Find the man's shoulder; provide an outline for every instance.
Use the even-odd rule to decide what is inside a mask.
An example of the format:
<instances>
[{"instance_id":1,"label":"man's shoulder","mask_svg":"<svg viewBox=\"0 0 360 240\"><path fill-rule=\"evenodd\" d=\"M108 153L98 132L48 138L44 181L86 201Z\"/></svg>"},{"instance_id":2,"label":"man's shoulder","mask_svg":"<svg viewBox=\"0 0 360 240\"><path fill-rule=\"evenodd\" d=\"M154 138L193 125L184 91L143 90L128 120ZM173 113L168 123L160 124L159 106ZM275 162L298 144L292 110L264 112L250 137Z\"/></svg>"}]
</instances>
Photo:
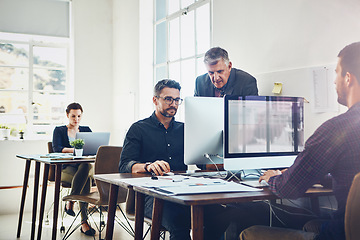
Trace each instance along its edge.
<instances>
[{"instance_id":1,"label":"man's shoulder","mask_svg":"<svg viewBox=\"0 0 360 240\"><path fill-rule=\"evenodd\" d=\"M210 79L207 73L200 75L196 78L196 82L199 83L204 83L209 81L207 80L211 80Z\"/></svg>"},{"instance_id":2,"label":"man's shoulder","mask_svg":"<svg viewBox=\"0 0 360 240\"><path fill-rule=\"evenodd\" d=\"M247 72L243 70L235 68L232 68L234 71L236 78L249 78L254 79L256 78Z\"/></svg>"},{"instance_id":3,"label":"man's shoulder","mask_svg":"<svg viewBox=\"0 0 360 240\"><path fill-rule=\"evenodd\" d=\"M141 119L135 122L131 125L131 127L142 126L150 123L151 121L151 116L143 119Z\"/></svg>"}]
</instances>

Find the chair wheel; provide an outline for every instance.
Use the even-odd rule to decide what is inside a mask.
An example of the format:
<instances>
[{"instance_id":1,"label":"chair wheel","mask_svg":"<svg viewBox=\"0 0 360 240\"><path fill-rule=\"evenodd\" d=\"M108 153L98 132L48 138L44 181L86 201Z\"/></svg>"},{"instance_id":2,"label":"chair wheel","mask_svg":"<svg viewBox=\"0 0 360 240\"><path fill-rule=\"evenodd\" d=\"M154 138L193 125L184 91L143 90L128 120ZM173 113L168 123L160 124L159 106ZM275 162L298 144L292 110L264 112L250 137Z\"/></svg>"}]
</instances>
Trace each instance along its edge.
<instances>
[{"instance_id":1,"label":"chair wheel","mask_svg":"<svg viewBox=\"0 0 360 240\"><path fill-rule=\"evenodd\" d=\"M61 233L65 233L65 227L63 226L61 226L60 231Z\"/></svg>"}]
</instances>

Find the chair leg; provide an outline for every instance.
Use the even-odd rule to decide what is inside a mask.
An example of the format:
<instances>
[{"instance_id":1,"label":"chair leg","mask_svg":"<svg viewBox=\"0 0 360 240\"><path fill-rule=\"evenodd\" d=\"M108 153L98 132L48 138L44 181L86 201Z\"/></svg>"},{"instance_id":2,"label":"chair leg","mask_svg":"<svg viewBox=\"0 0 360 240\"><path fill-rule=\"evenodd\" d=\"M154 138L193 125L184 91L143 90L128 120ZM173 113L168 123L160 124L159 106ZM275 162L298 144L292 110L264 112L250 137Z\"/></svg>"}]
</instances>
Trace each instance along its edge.
<instances>
[{"instance_id":1,"label":"chair leg","mask_svg":"<svg viewBox=\"0 0 360 240\"><path fill-rule=\"evenodd\" d=\"M115 219L118 224L127 232L133 237L135 236L135 232L128 219L123 211L119 205L117 205L117 207L120 211L126 222L125 224L119 217L115 215Z\"/></svg>"}]
</instances>

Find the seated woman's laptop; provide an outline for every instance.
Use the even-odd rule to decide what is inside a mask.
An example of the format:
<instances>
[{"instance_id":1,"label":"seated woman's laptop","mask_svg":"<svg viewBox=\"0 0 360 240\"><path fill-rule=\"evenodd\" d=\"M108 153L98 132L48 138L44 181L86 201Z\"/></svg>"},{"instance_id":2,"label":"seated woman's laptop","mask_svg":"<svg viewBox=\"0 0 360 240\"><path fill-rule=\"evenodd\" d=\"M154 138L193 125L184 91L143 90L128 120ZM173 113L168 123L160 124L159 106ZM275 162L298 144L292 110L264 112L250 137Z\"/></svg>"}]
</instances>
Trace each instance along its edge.
<instances>
[{"instance_id":1,"label":"seated woman's laptop","mask_svg":"<svg viewBox=\"0 0 360 240\"><path fill-rule=\"evenodd\" d=\"M103 145L107 145L109 144L110 132L79 132L77 133L76 134L76 139L83 139L85 143L83 147L83 156L96 155L98 148Z\"/></svg>"}]
</instances>

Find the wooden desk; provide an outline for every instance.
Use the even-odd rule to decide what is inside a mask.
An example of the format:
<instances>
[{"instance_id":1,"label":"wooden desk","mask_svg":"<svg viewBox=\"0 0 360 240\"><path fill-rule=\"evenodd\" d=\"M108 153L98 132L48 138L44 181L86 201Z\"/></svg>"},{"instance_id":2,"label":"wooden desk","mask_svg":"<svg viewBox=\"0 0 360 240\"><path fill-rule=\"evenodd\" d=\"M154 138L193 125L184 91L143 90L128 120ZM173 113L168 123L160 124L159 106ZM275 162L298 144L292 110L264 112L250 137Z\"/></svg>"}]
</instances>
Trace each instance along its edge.
<instances>
[{"instance_id":1,"label":"wooden desk","mask_svg":"<svg viewBox=\"0 0 360 240\"><path fill-rule=\"evenodd\" d=\"M31 163L31 161L35 161L35 174L34 185L33 202L32 213L31 240L35 239L36 214L37 210L37 205L38 193L40 174L40 163L44 163L44 167L42 189L40 209L39 217L38 234L37 239L41 239L42 223L44 214L46 195L49 170L49 165L55 165L55 179L54 202L53 224L52 233L52 239L56 240L57 226L59 204L60 188L61 176L62 164L85 163L90 163L95 161L95 158L79 159L74 160L64 159L52 160L48 158L40 158L40 155L16 155L16 157L26 160L26 163L24 175L23 188L19 216L17 234L17 238L19 238L21 234L22 221L27 189L29 175Z\"/></svg>"},{"instance_id":2,"label":"wooden desk","mask_svg":"<svg viewBox=\"0 0 360 240\"><path fill-rule=\"evenodd\" d=\"M256 200L269 200L278 198L269 189L265 188L264 191L252 192L223 193L201 194L170 196L155 192L153 192L146 188L141 187L131 186L121 181L124 178L129 178L149 176L145 174L138 174L122 173L120 174L110 174L94 175L95 179L106 182L111 183L109 202L108 223L106 233L106 239L109 240L113 238L113 225L115 213L116 202L118 187L131 188L135 191L136 198L135 227L135 239L142 239L143 232L144 210L144 196L149 195L155 197L154 202L151 235L151 239L159 239L159 231L161 224L161 217L163 202L164 200L173 202L191 207L191 217L192 239L200 240L203 239L203 224L204 206L212 204L225 204L239 202L248 202ZM313 197L311 198L332 194L332 190L326 189L320 189L310 189L304 196Z\"/></svg>"}]
</instances>

